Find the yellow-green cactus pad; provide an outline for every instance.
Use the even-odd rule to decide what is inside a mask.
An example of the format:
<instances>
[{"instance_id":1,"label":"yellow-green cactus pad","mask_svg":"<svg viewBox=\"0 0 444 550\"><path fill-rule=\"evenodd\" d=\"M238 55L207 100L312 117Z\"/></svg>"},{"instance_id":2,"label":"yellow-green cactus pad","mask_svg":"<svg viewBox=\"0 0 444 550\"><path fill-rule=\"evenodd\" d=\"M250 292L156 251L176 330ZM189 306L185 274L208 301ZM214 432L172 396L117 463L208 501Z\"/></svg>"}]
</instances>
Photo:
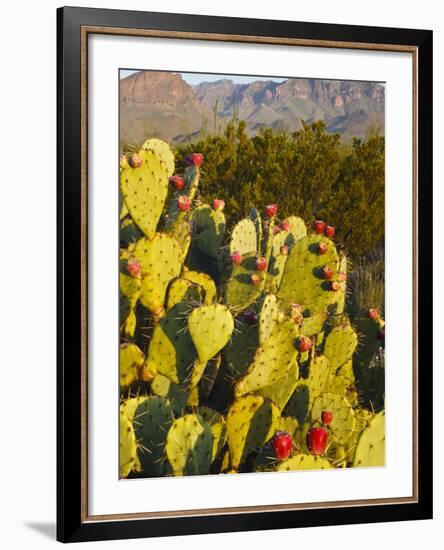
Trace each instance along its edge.
<instances>
[{"instance_id":1,"label":"yellow-green cactus pad","mask_svg":"<svg viewBox=\"0 0 444 550\"><path fill-rule=\"evenodd\" d=\"M301 453L297 454L285 461L280 463L277 468L278 471L309 470L330 469L334 468L329 461L329 460L324 457Z\"/></svg>"},{"instance_id":2,"label":"yellow-green cactus pad","mask_svg":"<svg viewBox=\"0 0 444 550\"><path fill-rule=\"evenodd\" d=\"M275 404L269 400L261 396L253 395L248 395L235 399L229 409L226 420L227 426L227 438L232 468L237 469L246 459L253 449L261 447L265 443L273 436L279 424L280 415L279 410Z\"/></svg>"},{"instance_id":3,"label":"yellow-green cactus pad","mask_svg":"<svg viewBox=\"0 0 444 550\"><path fill-rule=\"evenodd\" d=\"M233 266L231 275L227 283L225 294L225 301L228 306L237 312L239 312L250 306L260 295L264 286L266 276L264 272L260 272L256 270L256 256L244 257L241 265L237 266ZM254 274L259 277L259 285L252 284L251 277Z\"/></svg>"},{"instance_id":4,"label":"yellow-green cactus pad","mask_svg":"<svg viewBox=\"0 0 444 550\"><path fill-rule=\"evenodd\" d=\"M120 389L123 390L139 379L139 372L143 365L145 358L144 353L140 350L138 346L132 343L125 343L120 345L120 362L119 366L120 378Z\"/></svg>"},{"instance_id":5,"label":"yellow-green cactus pad","mask_svg":"<svg viewBox=\"0 0 444 550\"><path fill-rule=\"evenodd\" d=\"M178 217L173 224L169 227L168 233L176 240L179 245L180 251L180 259L182 263L185 259L189 250L191 242L191 230L189 222L186 217Z\"/></svg>"},{"instance_id":6,"label":"yellow-green cactus pad","mask_svg":"<svg viewBox=\"0 0 444 550\"><path fill-rule=\"evenodd\" d=\"M259 340L258 327L254 325L250 325L240 318L236 318L236 324L237 330L234 331L231 338L224 351L225 360L231 376L235 379L238 379L246 374L249 366L254 360L256 350L259 345Z\"/></svg>"},{"instance_id":7,"label":"yellow-green cactus pad","mask_svg":"<svg viewBox=\"0 0 444 550\"><path fill-rule=\"evenodd\" d=\"M333 419L329 427L338 443L345 444L351 438L355 429L356 421L353 409L347 400L339 395L331 393L324 393L315 399L311 412L312 421L321 423L321 416L323 411L329 411L333 413Z\"/></svg>"},{"instance_id":8,"label":"yellow-green cactus pad","mask_svg":"<svg viewBox=\"0 0 444 550\"><path fill-rule=\"evenodd\" d=\"M322 332L328 315L324 312L320 313L316 314L310 316L304 317L301 328L301 332L305 335L309 337L316 335Z\"/></svg>"},{"instance_id":9,"label":"yellow-green cactus pad","mask_svg":"<svg viewBox=\"0 0 444 550\"><path fill-rule=\"evenodd\" d=\"M181 302L198 303L202 302L203 293L203 289L199 286L184 278L179 278L174 281L171 284L168 291L167 304L167 310L169 310L177 304Z\"/></svg>"},{"instance_id":10,"label":"yellow-green cactus pad","mask_svg":"<svg viewBox=\"0 0 444 550\"><path fill-rule=\"evenodd\" d=\"M173 472L175 476L208 474L210 468L213 448L213 438L210 425L199 416L195 414L188 414L175 420L167 433L166 453Z\"/></svg>"},{"instance_id":11,"label":"yellow-green cactus pad","mask_svg":"<svg viewBox=\"0 0 444 550\"><path fill-rule=\"evenodd\" d=\"M297 362L295 361L284 375L277 379L273 384L257 390L257 393L272 400L278 407L282 411L288 402L294 391L297 385L299 374L299 368Z\"/></svg>"},{"instance_id":12,"label":"yellow-green cactus pad","mask_svg":"<svg viewBox=\"0 0 444 550\"><path fill-rule=\"evenodd\" d=\"M353 467L366 467L385 466L385 411L381 411L371 420L367 428L362 432L357 445L353 461Z\"/></svg>"},{"instance_id":13,"label":"yellow-green cactus pad","mask_svg":"<svg viewBox=\"0 0 444 550\"><path fill-rule=\"evenodd\" d=\"M133 469L135 465L136 459L137 447L136 440L132 423L124 413L120 411L120 437L119 441L120 455L119 464L120 462L119 472L120 478L126 478Z\"/></svg>"},{"instance_id":14,"label":"yellow-green cactus pad","mask_svg":"<svg viewBox=\"0 0 444 550\"><path fill-rule=\"evenodd\" d=\"M155 396L151 396L139 404L134 415L133 423L135 434L139 447L138 454L143 477L157 477L165 475L169 472L167 463L164 459L165 449L165 445L167 433L173 421L173 414L170 402L166 398Z\"/></svg>"},{"instance_id":15,"label":"yellow-green cactus pad","mask_svg":"<svg viewBox=\"0 0 444 550\"><path fill-rule=\"evenodd\" d=\"M286 262L288 258L288 254L281 254L281 248L284 244L290 250L295 241L293 235L289 232L285 231L281 231L273 236L272 243L270 260L269 273L274 277L277 284L279 286L283 275Z\"/></svg>"},{"instance_id":16,"label":"yellow-green cactus pad","mask_svg":"<svg viewBox=\"0 0 444 550\"><path fill-rule=\"evenodd\" d=\"M301 304L304 310L308 309L311 315L324 311L335 301L335 293L330 288L329 282L324 279L322 271L324 266L328 265L333 271L333 277L336 278L339 267L339 258L333 242L324 236L312 235L298 240L292 247L285 265L284 272L280 285L278 296L289 302ZM325 254L320 255L318 249L320 242L328 246Z\"/></svg>"},{"instance_id":17,"label":"yellow-green cactus pad","mask_svg":"<svg viewBox=\"0 0 444 550\"><path fill-rule=\"evenodd\" d=\"M141 286L141 279L140 275L135 277L130 275L127 270L128 259L130 258L130 254L122 254L120 261L120 265L119 286L120 290L119 295L119 314L121 331L128 337L133 338L136 326L136 321L135 308L140 296Z\"/></svg>"},{"instance_id":18,"label":"yellow-green cactus pad","mask_svg":"<svg viewBox=\"0 0 444 550\"><path fill-rule=\"evenodd\" d=\"M182 265L180 259L180 251L176 240L168 235L161 233L157 233L151 240L144 238L139 240L134 249L134 255L140 263L141 267L142 279L140 293L140 300L142 304L154 314L158 314L164 305L167 288L170 282L179 275Z\"/></svg>"},{"instance_id":19,"label":"yellow-green cactus pad","mask_svg":"<svg viewBox=\"0 0 444 550\"><path fill-rule=\"evenodd\" d=\"M230 254L232 254L237 251L242 255L255 254L257 253L257 234L255 224L251 219L243 219L237 223L232 232L229 248Z\"/></svg>"},{"instance_id":20,"label":"yellow-green cactus pad","mask_svg":"<svg viewBox=\"0 0 444 550\"><path fill-rule=\"evenodd\" d=\"M127 207L133 220L141 230L148 238L152 238L156 232L156 228L163 210L168 191L168 175L165 165L153 151L149 150L142 150L138 153L142 160L142 165L137 168L133 168L129 165L120 172L120 185L124 200Z\"/></svg>"},{"instance_id":21,"label":"yellow-green cactus pad","mask_svg":"<svg viewBox=\"0 0 444 550\"><path fill-rule=\"evenodd\" d=\"M328 358L330 365L333 370L336 370L347 362L351 360L356 348L358 341L357 335L349 323L342 323L341 325L334 327L325 339L324 348L324 355Z\"/></svg>"},{"instance_id":22,"label":"yellow-green cactus pad","mask_svg":"<svg viewBox=\"0 0 444 550\"><path fill-rule=\"evenodd\" d=\"M120 412L123 414L132 422L136 413L137 408L142 402L148 398L147 396L137 395L139 396L129 398L122 401L120 405Z\"/></svg>"},{"instance_id":23,"label":"yellow-green cactus pad","mask_svg":"<svg viewBox=\"0 0 444 550\"><path fill-rule=\"evenodd\" d=\"M188 319L188 327L190 335L198 354L199 362L205 363L217 354L227 343L234 329L234 320L228 308L220 304L213 304L194 309Z\"/></svg>"},{"instance_id":24,"label":"yellow-green cactus pad","mask_svg":"<svg viewBox=\"0 0 444 550\"><path fill-rule=\"evenodd\" d=\"M217 295L216 285L211 277L205 273L189 270L185 268L184 269L183 277L193 283L200 285L204 289L205 293L205 297L204 302L206 306L216 301Z\"/></svg>"},{"instance_id":25,"label":"yellow-green cactus pad","mask_svg":"<svg viewBox=\"0 0 444 550\"><path fill-rule=\"evenodd\" d=\"M170 379L163 375L157 374L153 379L151 383L151 389L154 394L158 396L168 398L175 416L181 416L183 413L189 397L189 390L178 385L172 382Z\"/></svg>"},{"instance_id":26,"label":"yellow-green cactus pad","mask_svg":"<svg viewBox=\"0 0 444 550\"><path fill-rule=\"evenodd\" d=\"M190 384L193 370L197 355L187 327L187 318L185 309L188 305L181 302L168 311L166 315L156 324L149 345L147 357L144 368L150 372L157 372L165 376L175 383L185 387Z\"/></svg>"},{"instance_id":27,"label":"yellow-green cactus pad","mask_svg":"<svg viewBox=\"0 0 444 550\"><path fill-rule=\"evenodd\" d=\"M155 138L151 138L146 140L142 146L141 150L150 150L154 152L164 164L167 171L168 177L173 176L175 167L175 162L174 155L169 145L165 142L159 139Z\"/></svg>"},{"instance_id":28,"label":"yellow-green cactus pad","mask_svg":"<svg viewBox=\"0 0 444 550\"><path fill-rule=\"evenodd\" d=\"M276 296L272 294L267 294L262 304L259 319L259 337L260 345L264 345L268 340L277 321L280 317L279 305Z\"/></svg>"},{"instance_id":29,"label":"yellow-green cactus pad","mask_svg":"<svg viewBox=\"0 0 444 550\"><path fill-rule=\"evenodd\" d=\"M286 318L276 323L266 343L257 349L255 356L254 361L249 367L246 375L235 384L235 395L239 396L247 394L274 384L279 378L286 374L291 365L295 363L297 352L295 345L295 340L297 336L297 328L291 319Z\"/></svg>"},{"instance_id":30,"label":"yellow-green cactus pad","mask_svg":"<svg viewBox=\"0 0 444 550\"><path fill-rule=\"evenodd\" d=\"M199 381L199 395L206 399L209 397L212 391L218 374L222 359L220 354L211 359L206 365L203 373Z\"/></svg>"},{"instance_id":31,"label":"yellow-green cactus pad","mask_svg":"<svg viewBox=\"0 0 444 550\"><path fill-rule=\"evenodd\" d=\"M299 424L297 419L290 416L282 416L280 419L278 427L279 432L280 431L284 431L289 433L293 436L298 428L299 428Z\"/></svg>"},{"instance_id":32,"label":"yellow-green cactus pad","mask_svg":"<svg viewBox=\"0 0 444 550\"><path fill-rule=\"evenodd\" d=\"M292 235L295 242L304 237L307 236L307 231L305 223L302 218L295 216L290 216L284 220L289 224L288 232Z\"/></svg>"}]
</instances>

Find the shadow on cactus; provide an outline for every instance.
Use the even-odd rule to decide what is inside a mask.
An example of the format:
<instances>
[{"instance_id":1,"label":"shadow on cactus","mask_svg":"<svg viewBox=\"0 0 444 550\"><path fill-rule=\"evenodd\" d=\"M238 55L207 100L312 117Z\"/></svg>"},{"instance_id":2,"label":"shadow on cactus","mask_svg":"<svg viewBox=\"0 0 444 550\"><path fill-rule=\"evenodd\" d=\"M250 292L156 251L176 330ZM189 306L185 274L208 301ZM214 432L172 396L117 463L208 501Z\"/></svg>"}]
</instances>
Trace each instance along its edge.
<instances>
[{"instance_id":1,"label":"shadow on cactus","mask_svg":"<svg viewBox=\"0 0 444 550\"><path fill-rule=\"evenodd\" d=\"M223 196L205 205L201 195L203 156L197 153L186 156L184 167L176 166L173 153L166 143L152 138L130 155L121 157L120 272L120 478L149 477L346 468L385 465L384 319L378 307L347 315L347 260L343 249L334 243L335 228L318 219L309 228L297 214L280 220L278 204L269 204L262 213L253 207L234 227L226 227Z\"/></svg>"}]
</instances>

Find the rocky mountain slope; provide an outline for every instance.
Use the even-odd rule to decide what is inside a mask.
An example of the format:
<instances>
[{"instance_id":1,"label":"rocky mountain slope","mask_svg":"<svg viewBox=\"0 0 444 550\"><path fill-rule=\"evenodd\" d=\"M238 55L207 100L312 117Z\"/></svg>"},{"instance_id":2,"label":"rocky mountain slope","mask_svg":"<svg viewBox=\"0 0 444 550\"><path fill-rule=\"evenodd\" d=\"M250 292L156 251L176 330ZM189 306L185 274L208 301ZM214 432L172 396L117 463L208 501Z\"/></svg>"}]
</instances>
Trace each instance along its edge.
<instances>
[{"instance_id":1,"label":"rocky mountain slope","mask_svg":"<svg viewBox=\"0 0 444 550\"><path fill-rule=\"evenodd\" d=\"M185 82L179 74L165 72L143 71L120 80L121 143L130 143L143 140L148 135L154 135L175 143L181 143L197 139L203 135L221 131L228 120L235 116L247 122L248 131L253 134L263 127L270 127L281 130L293 131L301 128L301 119L309 121L320 119L324 120L329 131L339 133L346 140L354 136L362 137L371 129L384 133L384 117L385 91L384 86L378 83L305 79L289 79L279 83L272 81L256 81L249 84L236 84L231 80L225 79L214 82L204 82L194 87Z\"/></svg>"}]
</instances>

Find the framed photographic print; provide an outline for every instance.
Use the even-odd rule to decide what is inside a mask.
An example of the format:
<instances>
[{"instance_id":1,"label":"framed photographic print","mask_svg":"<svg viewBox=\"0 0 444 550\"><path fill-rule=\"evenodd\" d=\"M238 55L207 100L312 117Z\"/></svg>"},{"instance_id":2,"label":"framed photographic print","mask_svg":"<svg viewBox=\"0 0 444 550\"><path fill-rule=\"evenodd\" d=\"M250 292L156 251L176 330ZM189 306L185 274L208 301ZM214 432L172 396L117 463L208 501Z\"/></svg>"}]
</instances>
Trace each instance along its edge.
<instances>
[{"instance_id":1,"label":"framed photographic print","mask_svg":"<svg viewBox=\"0 0 444 550\"><path fill-rule=\"evenodd\" d=\"M432 518L432 31L61 7L58 14L58 539L65 542Z\"/></svg>"}]
</instances>

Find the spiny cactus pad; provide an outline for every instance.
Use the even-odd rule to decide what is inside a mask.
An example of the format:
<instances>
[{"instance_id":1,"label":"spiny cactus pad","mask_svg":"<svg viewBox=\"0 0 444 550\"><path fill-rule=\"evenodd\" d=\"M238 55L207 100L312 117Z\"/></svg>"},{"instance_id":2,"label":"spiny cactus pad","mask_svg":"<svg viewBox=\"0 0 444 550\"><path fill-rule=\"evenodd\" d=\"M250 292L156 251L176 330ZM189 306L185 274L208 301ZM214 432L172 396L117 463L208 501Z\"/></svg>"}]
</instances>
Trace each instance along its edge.
<instances>
[{"instance_id":1,"label":"spiny cactus pad","mask_svg":"<svg viewBox=\"0 0 444 550\"><path fill-rule=\"evenodd\" d=\"M310 454L299 453L301 454L297 454L285 461L280 463L277 468L278 471L307 470L331 469L332 465L330 464L329 460L323 457Z\"/></svg>"},{"instance_id":2,"label":"spiny cactus pad","mask_svg":"<svg viewBox=\"0 0 444 550\"><path fill-rule=\"evenodd\" d=\"M140 300L145 307L155 314L162 310L168 285L171 281L179 275L181 269L180 254L179 247L175 239L166 234L158 233L151 240L144 238L139 240L134 249L134 255L140 263L142 276L142 280L140 292Z\"/></svg>"},{"instance_id":3,"label":"spiny cactus pad","mask_svg":"<svg viewBox=\"0 0 444 550\"><path fill-rule=\"evenodd\" d=\"M189 397L189 390L178 385L165 376L158 373L153 379L151 383L151 389L154 394L158 396L168 398L175 416L181 416L183 413Z\"/></svg>"},{"instance_id":4,"label":"spiny cactus pad","mask_svg":"<svg viewBox=\"0 0 444 550\"><path fill-rule=\"evenodd\" d=\"M134 468L136 459L137 447L136 440L132 423L124 413L120 411L120 436L119 440L120 450L120 457L119 461L120 465L120 478L126 478Z\"/></svg>"},{"instance_id":5,"label":"spiny cactus pad","mask_svg":"<svg viewBox=\"0 0 444 550\"><path fill-rule=\"evenodd\" d=\"M263 388L256 390L258 394L268 398L274 402L282 412L296 388L299 376L299 368L297 362L295 361L284 375L279 378L272 384Z\"/></svg>"},{"instance_id":6,"label":"spiny cactus pad","mask_svg":"<svg viewBox=\"0 0 444 550\"><path fill-rule=\"evenodd\" d=\"M197 357L196 351L187 328L186 304L180 302L168 311L155 327L149 345L145 368L151 372L157 372L165 376L175 383L185 387L191 382L192 370Z\"/></svg>"},{"instance_id":7,"label":"spiny cactus pad","mask_svg":"<svg viewBox=\"0 0 444 550\"><path fill-rule=\"evenodd\" d=\"M199 286L184 278L178 278L172 282L168 290L167 305L167 310L169 310L176 305L181 302L199 303L203 301L203 289Z\"/></svg>"},{"instance_id":8,"label":"spiny cactus pad","mask_svg":"<svg viewBox=\"0 0 444 550\"><path fill-rule=\"evenodd\" d=\"M224 351L225 359L231 375L236 380L245 375L249 366L254 360L254 356L259 343L258 327L254 325L250 325L241 319L236 318L236 329L233 333L230 341L227 345Z\"/></svg>"},{"instance_id":9,"label":"spiny cactus pad","mask_svg":"<svg viewBox=\"0 0 444 550\"><path fill-rule=\"evenodd\" d=\"M230 453L231 467L237 469L246 459L253 449L260 447L273 436L279 423L280 414L278 409L274 403L264 397L253 395L250 395L238 398L232 403L227 415L227 439Z\"/></svg>"},{"instance_id":10,"label":"spiny cactus pad","mask_svg":"<svg viewBox=\"0 0 444 550\"><path fill-rule=\"evenodd\" d=\"M294 242L295 242L306 236L307 236L307 231L306 226L302 218L295 216L289 216L283 221L289 225L288 232L293 236Z\"/></svg>"},{"instance_id":11,"label":"spiny cactus pad","mask_svg":"<svg viewBox=\"0 0 444 550\"><path fill-rule=\"evenodd\" d=\"M336 370L347 362L352 359L353 354L356 348L358 341L357 335L349 323L343 323L341 325L334 327L325 339L324 350L324 354L328 359L332 369Z\"/></svg>"},{"instance_id":12,"label":"spiny cactus pad","mask_svg":"<svg viewBox=\"0 0 444 550\"><path fill-rule=\"evenodd\" d=\"M246 218L237 223L232 232L229 248L230 255L237 251L242 255L255 254L257 253L257 233L254 221L250 219Z\"/></svg>"},{"instance_id":13,"label":"spiny cactus pad","mask_svg":"<svg viewBox=\"0 0 444 550\"><path fill-rule=\"evenodd\" d=\"M137 345L130 343L125 343L120 345L120 359L119 363L120 371L120 386L121 390L127 388L134 382L138 380L140 370L143 365L145 358L144 354Z\"/></svg>"},{"instance_id":14,"label":"spiny cactus pad","mask_svg":"<svg viewBox=\"0 0 444 550\"><path fill-rule=\"evenodd\" d=\"M149 150L142 150L138 153L142 160L142 165L137 168L133 168L129 165L121 171L120 175L121 189L125 203L133 220L145 235L149 238L153 237L162 212L168 191L168 174L165 165L153 151Z\"/></svg>"},{"instance_id":15,"label":"spiny cactus pad","mask_svg":"<svg viewBox=\"0 0 444 550\"><path fill-rule=\"evenodd\" d=\"M166 453L173 472L175 476L208 474L211 463L213 446L213 438L210 425L199 416L195 414L188 414L175 420L168 431L166 446Z\"/></svg>"},{"instance_id":16,"label":"spiny cactus pad","mask_svg":"<svg viewBox=\"0 0 444 550\"><path fill-rule=\"evenodd\" d=\"M262 254L262 237L263 231L262 226L262 222L259 211L255 207L251 208L249 213L249 217L253 222L255 226L257 237L257 248L256 250L259 255Z\"/></svg>"},{"instance_id":17,"label":"spiny cactus pad","mask_svg":"<svg viewBox=\"0 0 444 550\"><path fill-rule=\"evenodd\" d=\"M226 344L230 338L234 328L234 323L232 315L228 308L220 304L213 304L194 309L188 319L188 327L191 338L197 351L200 363L205 363L219 352Z\"/></svg>"},{"instance_id":18,"label":"spiny cactus pad","mask_svg":"<svg viewBox=\"0 0 444 550\"><path fill-rule=\"evenodd\" d=\"M192 227L192 240L193 246L200 250L204 254L211 258L216 258L217 256L225 234L226 224L223 212L214 210L209 205L202 205L193 210L191 221Z\"/></svg>"},{"instance_id":19,"label":"spiny cactus pad","mask_svg":"<svg viewBox=\"0 0 444 550\"><path fill-rule=\"evenodd\" d=\"M297 351L295 345L295 341L297 334L297 328L291 319L286 319L276 323L266 343L256 351L254 362L250 366L246 375L235 384L235 395L240 396L271 385L287 372L296 359Z\"/></svg>"},{"instance_id":20,"label":"spiny cactus pad","mask_svg":"<svg viewBox=\"0 0 444 550\"><path fill-rule=\"evenodd\" d=\"M279 317L280 317L279 306L276 296L272 294L267 294L262 304L260 312L259 321L259 337L260 345L264 345L268 340Z\"/></svg>"},{"instance_id":21,"label":"spiny cactus pad","mask_svg":"<svg viewBox=\"0 0 444 550\"><path fill-rule=\"evenodd\" d=\"M211 429L213 438L212 461L214 461L224 446L226 441L226 424L223 416L215 410L208 407L199 407L197 410L198 415L211 426Z\"/></svg>"},{"instance_id":22,"label":"spiny cactus pad","mask_svg":"<svg viewBox=\"0 0 444 550\"><path fill-rule=\"evenodd\" d=\"M138 455L140 460L141 470L144 476L155 477L166 475L168 472L168 465L164 459L165 447L165 443L168 431L173 421L173 414L171 405L168 399L156 396L151 396L139 404L134 415L133 423L135 434L139 447Z\"/></svg>"},{"instance_id":23,"label":"spiny cactus pad","mask_svg":"<svg viewBox=\"0 0 444 550\"><path fill-rule=\"evenodd\" d=\"M357 445L353 461L353 466L358 467L364 467L385 466L385 412L381 411L371 420L367 428L362 432Z\"/></svg>"},{"instance_id":24,"label":"spiny cactus pad","mask_svg":"<svg viewBox=\"0 0 444 550\"><path fill-rule=\"evenodd\" d=\"M322 236L312 235L299 239L291 249L284 270L284 274L279 289L278 295L289 302L301 304L304 310L308 309L311 316L325 310L334 300L335 293L331 291L328 282L322 277L322 270L325 265L331 266L335 277L339 267L339 259L333 242ZM320 255L318 249L320 242L327 246L326 254Z\"/></svg>"},{"instance_id":25,"label":"spiny cactus pad","mask_svg":"<svg viewBox=\"0 0 444 550\"><path fill-rule=\"evenodd\" d=\"M264 286L265 280L265 273L256 271L256 258L252 256L244 258L242 264L238 266L233 266L231 275L227 283L225 294L225 300L227 305L238 313L251 305L260 295ZM259 285L252 284L251 277L254 274L259 277Z\"/></svg>"},{"instance_id":26,"label":"spiny cactus pad","mask_svg":"<svg viewBox=\"0 0 444 550\"><path fill-rule=\"evenodd\" d=\"M290 250L295 241L293 235L287 231L281 231L273 236L269 269L269 273L274 276L274 277L278 286L282 279L286 262L288 258L288 254L282 254L281 248L284 244Z\"/></svg>"},{"instance_id":27,"label":"spiny cactus pad","mask_svg":"<svg viewBox=\"0 0 444 550\"><path fill-rule=\"evenodd\" d=\"M342 444L346 443L351 437L355 429L356 420L352 407L345 398L333 393L323 393L314 400L313 406L311 412L312 421L321 423L321 416L323 411L331 411L333 414L333 420L329 426L336 440Z\"/></svg>"},{"instance_id":28,"label":"spiny cactus pad","mask_svg":"<svg viewBox=\"0 0 444 550\"><path fill-rule=\"evenodd\" d=\"M205 296L204 301L205 305L209 305L215 301L217 297L217 293L216 286L213 280L208 274L190 270L184 269L183 277L188 280L192 282L201 286L205 292Z\"/></svg>"},{"instance_id":29,"label":"spiny cactus pad","mask_svg":"<svg viewBox=\"0 0 444 550\"><path fill-rule=\"evenodd\" d=\"M142 146L141 150L150 150L154 152L165 165L168 177L172 176L174 172L175 162L174 155L169 145L165 142L159 139L152 138L147 140L146 140Z\"/></svg>"}]
</instances>

